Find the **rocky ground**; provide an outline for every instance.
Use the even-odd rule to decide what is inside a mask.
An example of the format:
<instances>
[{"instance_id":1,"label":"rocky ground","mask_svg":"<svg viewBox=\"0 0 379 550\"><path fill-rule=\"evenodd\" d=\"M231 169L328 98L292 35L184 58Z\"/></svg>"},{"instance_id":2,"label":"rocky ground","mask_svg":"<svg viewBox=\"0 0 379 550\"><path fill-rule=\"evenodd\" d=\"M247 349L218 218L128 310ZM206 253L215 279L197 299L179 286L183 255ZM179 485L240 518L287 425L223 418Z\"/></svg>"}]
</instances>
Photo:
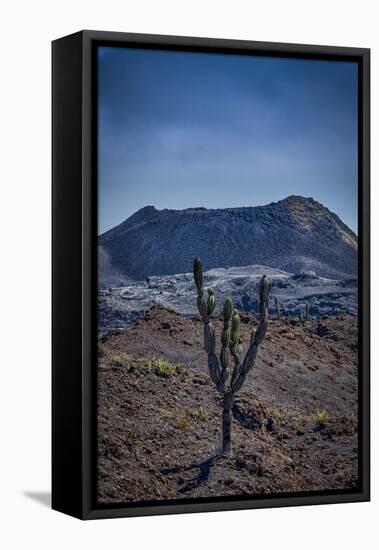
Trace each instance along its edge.
<instances>
[{"instance_id":1,"label":"rocky ground","mask_svg":"<svg viewBox=\"0 0 379 550\"><path fill-rule=\"evenodd\" d=\"M206 355L202 345L202 324L196 316L186 317L159 305L152 308L129 330L108 333L99 343L98 387L98 503L108 503L255 494L352 488L357 484L358 468L357 397L357 318L351 315L341 315L309 321L304 324L282 319L272 319L255 366L237 397L233 412L233 455L228 458L220 458L222 401L208 375ZM257 322L253 313L241 315L241 331L245 342L249 341L251 329ZM220 335L221 321L219 317L214 323Z\"/></svg>"},{"instance_id":2,"label":"rocky ground","mask_svg":"<svg viewBox=\"0 0 379 550\"><path fill-rule=\"evenodd\" d=\"M253 265L247 266L211 269L205 273L206 286L212 286L215 290L217 299L220 303L230 296L239 310L254 313L257 309L257 284L264 272L273 282L272 297L277 296L284 316L298 316L304 312L305 304L309 304L311 317L319 318L325 315L337 315L343 313L357 314L357 282L356 278L336 280L318 276L311 272L295 274L265 266ZM160 304L170 307L183 314L192 315L196 313L195 291L192 273L171 275L152 276L143 281L126 281L115 286L99 289L98 298L98 331L103 334L110 330L128 328L154 304ZM271 312L275 311L271 300Z\"/></svg>"}]
</instances>

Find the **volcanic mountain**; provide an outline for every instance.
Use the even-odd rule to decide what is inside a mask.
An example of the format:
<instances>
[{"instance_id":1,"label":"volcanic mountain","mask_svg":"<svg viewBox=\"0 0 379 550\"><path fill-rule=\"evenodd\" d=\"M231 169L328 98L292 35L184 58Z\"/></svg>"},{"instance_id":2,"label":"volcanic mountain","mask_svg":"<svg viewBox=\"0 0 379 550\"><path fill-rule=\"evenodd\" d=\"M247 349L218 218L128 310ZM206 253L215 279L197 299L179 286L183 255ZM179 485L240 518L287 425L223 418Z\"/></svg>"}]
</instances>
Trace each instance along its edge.
<instances>
[{"instance_id":1,"label":"volcanic mountain","mask_svg":"<svg viewBox=\"0 0 379 550\"><path fill-rule=\"evenodd\" d=\"M158 210L153 206L145 206L120 224L99 237L100 278L104 275L115 281L122 278L140 280L153 275L177 274L191 271L194 257L200 256L205 270L221 267L227 268L259 264L295 273L313 272L320 276L340 278L357 276L357 236L342 222L338 216L313 199L299 196L289 196L283 200L263 206L219 209L193 208L181 210Z\"/></svg>"}]
</instances>

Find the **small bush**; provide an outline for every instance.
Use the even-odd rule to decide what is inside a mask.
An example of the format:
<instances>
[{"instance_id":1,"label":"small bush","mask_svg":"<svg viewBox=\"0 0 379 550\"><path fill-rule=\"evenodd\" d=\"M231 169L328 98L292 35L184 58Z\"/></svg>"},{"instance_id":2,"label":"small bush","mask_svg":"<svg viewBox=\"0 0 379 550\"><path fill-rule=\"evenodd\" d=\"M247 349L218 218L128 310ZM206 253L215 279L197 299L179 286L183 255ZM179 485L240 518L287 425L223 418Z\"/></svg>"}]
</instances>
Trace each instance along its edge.
<instances>
[{"instance_id":1,"label":"small bush","mask_svg":"<svg viewBox=\"0 0 379 550\"><path fill-rule=\"evenodd\" d=\"M97 357L100 358L104 357L105 353L105 351L103 346L99 341L97 344Z\"/></svg>"},{"instance_id":2,"label":"small bush","mask_svg":"<svg viewBox=\"0 0 379 550\"><path fill-rule=\"evenodd\" d=\"M126 354L116 354L112 357L111 362L111 366L120 367L122 367L126 365L127 364L127 360L128 358Z\"/></svg>"},{"instance_id":3,"label":"small bush","mask_svg":"<svg viewBox=\"0 0 379 550\"><path fill-rule=\"evenodd\" d=\"M133 372L135 369L135 365L128 360L129 359L127 354L115 354L112 358L110 364L111 366L116 367L121 367L125 368L127 372Z\"/></svg>"},{"instance_id":4,"label":"small bush","mask_svg":"<svg viewBox=\"0 0 379 550\"><path fill-rule=\"evenodd\" d=\"M316 415L316 422L317 424L320 428L324 427L326 422L328 418L328 414L326 410L317 410Z\"/></svg>"},{"instance_id":5,"label":"small bush","mask_svg":"<svg viewBox=\"0 0 379 550\"><path fill-rule=\"evenodd\" d=\"M267 431L267 436L272 443L276 443L278 440L278 435L275 433L271 431Z\"/></svg>"},{"instance_id":6,"label":"small bush","mask_svg":"<svg viewBox=\"0 0 379 550\"><path fill-rule=\"evenodd\" d=\"M348 416L349 420L351 420L353 422L357 422L357 420L358 420L356 415L354 414L356 413L350 412L349 412L347 416Z\"/></svg>"},{"instance_id":7,"label":"small bush","mask_svg":"<svg viewBox=\"0 0 379 550\"><path fill-rule=\"evenodd\" d=\"M169 362L162 358L154 359L148 359L146 365L149 370L153 369L156 375L163 377L169 377L174 376L178 374L183 371L183 366L179 363L173 364Z\"/></svg>"},{"instance_id":8,"label":"small bush","mask_svg":"<svg viewBox=\"0 0 379 550\"><path fill-rule=\"evenodd\" d=\"M208 418L208 414L206 410L201 406L197 406L193 409L192 414L193 416L197 418L202 420L206 420Z\"/></svg>"},{"instance_id":9,"label":"small bush","mask_svg":"<svg viewBox=\"0 0 379 550\"><path fill-rule=\"evenodd\" d=\"M184 413L181 413L177 415L175 421L175 428L182 430L187 430L190 428L191 424L190 420L188 418Z\"/></svg>"},{"instance_id":10,"label":"small bush","mask_svg":"<svg viewBox=\"0 0 379 550\"><path fill-rule=\"evenodd\" d=\"M131 363L127 363L126 365L125 363L125 368L127 371L128 372L133 372L135 369L135 365Z\"/></svg>"}]
</instances>

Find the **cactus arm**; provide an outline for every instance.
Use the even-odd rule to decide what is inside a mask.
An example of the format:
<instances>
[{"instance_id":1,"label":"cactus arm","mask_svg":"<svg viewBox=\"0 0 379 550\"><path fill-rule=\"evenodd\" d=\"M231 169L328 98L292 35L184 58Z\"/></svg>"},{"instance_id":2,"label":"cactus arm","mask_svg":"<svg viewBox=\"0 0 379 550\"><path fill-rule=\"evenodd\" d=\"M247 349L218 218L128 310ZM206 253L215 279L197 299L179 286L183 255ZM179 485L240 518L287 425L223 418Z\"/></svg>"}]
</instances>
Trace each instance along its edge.
<instances>
[{"instance_id":1,"label":"cactus arm","mask_svg":"<svg viewBox=\"0 0 379 550\"><path fill-rule=\"evenodd\" d=\"M271 282L267 281L265 274L260 281L260 302L259 304L260 320L257 328L252 335L251 341L243 362L237 375L232 382L231 388L234 394L242 387L248 373L254 366L259 347L265 336L268 326L268 299L271 288Z\"/></svg>"},{"instance_id":2,"label":"cactus arm","mask_svg":"<svg viewBox=\"0 0 379 550\"><path fill-rule=\"evenodd\" d=\"M194 278L198 293L199 296L202 297L204 292L203 291L203 276L201 260L198 256L194 261Z\"/></svg>"},{"instance_id":3,"label":"cactus arm","mask_svg":"<svg viewBox=\"0 0 379 550\"><path fill-rule=\"evenodd\" d=\"M237 350L235 346L231 349L231 353L234 361L234 367L230 384L232 390L233 386L233 385L236 379L240 373L241 367L240 357Z\"/></svg>"},{"instance_id":4,"label":"cactus arm","mask_svg":"<svg viewBox=\"0 0 379 550\"><path fill-rule=\"evenodd\" d=\"M216 300L214 291L211 287L210 289L209 287L208 292L207 309L207 315L210 316L211 316L215 308L216 304Z\"/></svg>"},{"instance_id":5,"label":"cactus arm","mask_svg":"<svg viewBox=\"0 0 379 550\"><path fill-rule=\"evenodd\" d=\"M206 302L204 298L203 277L202 267L200 258L196 258L194 261L194 278L197 289L197 307L204 325L204 347L208 355L208 368L210 377L217 389L223 395L225 391L224 379L218 358L215 352L216 342L214 327L210 320L210 317L214 310L216 301L213 289L208 289L208 301Z\"/></svg>"},{"instance_id":6,"label":"cactus arm","mask_svg":"<svg viewBox=\"0 0 379 550\"><path fill-rule=\"evenodd\" d=\"M225 301L223 308L223 329L221 335L220 363L221 365L221 378L224 384L227 380L229 375L228 370L229 363L231 338L230 323L230 319L232 314L233 306L231 299L227 298Z\"/></svg>"},{"instance_id":7,"label":"cactus arm","mask_svg":"<svg viewBox=\"0 0 379 550\"><path fill-rule=\"evenodd\" d=\"M208 368L211 379L214 383L217 389L220 393L224 395L225 391L225 387L221 376L221 372L218 359L216 353L209 353L208 356Z\"/></svg>"},{"instance_id":8,"label":"cactus arm","mask_svg":"<svg viewBox=\"0 0 379 550\"><path fill-rule=\"evenodd\" d=\"M230 351L233 358L234 363L234 367L231 380L231 390L233 382L236 378L239 372L241 367L240 360L240 354L242 350L242 346L241 344L242 340L240 334L240 318L237 310L234 310L232 320Z\"/></svg>"}]
</instances>

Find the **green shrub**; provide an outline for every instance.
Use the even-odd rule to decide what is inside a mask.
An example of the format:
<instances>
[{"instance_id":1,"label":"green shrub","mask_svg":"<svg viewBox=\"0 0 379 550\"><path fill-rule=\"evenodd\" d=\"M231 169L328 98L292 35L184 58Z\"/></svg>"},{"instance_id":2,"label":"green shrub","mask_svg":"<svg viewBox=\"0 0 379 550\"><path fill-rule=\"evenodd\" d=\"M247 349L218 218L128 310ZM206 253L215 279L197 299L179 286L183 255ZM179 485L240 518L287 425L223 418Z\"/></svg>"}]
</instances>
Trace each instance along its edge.
<instances>
[{"instance_id":1,"label":"green shrub","mask_svg":"<svg viewBox=\"0 0 379 550\"><path fill-rule=\"evenodd\" d=\"M112 357L111 362L111 366L120 367L122 367L126 365L127 364L128 356L125 354L116 354Z\"/></svg>"},{"instance_id":2,"label":"green shrub","mask_svg":"<svg viewBox=\"0 0 379 550\"><path fill-rule=\"evenodd\" d=\"M173 376L179 373L181 369L181 365L179 363L173 364L172 364L165 360L161 358L158 358L155 364L155 372L158 376L167 377Z\"/></svg>"},{"instance_id":3,"label":"green shrub","mask_svg":"<svg viewBox=\"0 0 379 550\"><path fill-rule=\"evenodd\" d=\"M179 413L176 415L175 422L175 428L182 430L187 430L191 427L191 423L189 419L186 415L185 413Z\"/></svg>"},{"instance_id":4,"label":"green shrub","mask_svg":"<svg viewBox=\"0 0 379 550\"><path fill-rule=\"evenodd\" d=\"M192 414L193 416L197 418L202 420L206 420L208 418L208 414L206 410L206 409L201 406L197 406L193 409Z\"/></svg>"},{"instance_id":5,"label":"green shrub","mask_svg":"<svg viewBox=\"0 0 379 550\"><path fill-rule=\"evenodd\" d=\"M316 421L317 425L321 428L324 427L329 415L328 414L326 410L317 410L316 415Z\"/></svg>"},{"instance_id":6,"label":"green shrub","mask_svg":"<svg viewBox=\"0 0 379 550\"><path fill-rule=\"evenodd\" d=\"M105 353L105 351L103 346L99 341L97 344L97 357L100 358L104 357Z\"/></svg>"},{"instance_id":7,"label":"green shrub","mask_svg":"<svg viewBox=\"0 0 379 550\"><path fill-rule=\"evenodd\" d=\"M153 369L156 375L163 377L169 377L174 376L184 371L183 366L179 363L172 363L162 358L154 359L148 359L146 365L149 370Z\"/></svg>"},{"instance_id":8,"label":"green shrub","mask_svg":"<svg viewBox=\"0 0 379 550\"><path fill-rule=\"evenodd\" d=\"M127 372L133 372L135 369L135 365L131 363L126 363L125 366L125 370L126 368Z\"/></svg>"}]
</instances>

